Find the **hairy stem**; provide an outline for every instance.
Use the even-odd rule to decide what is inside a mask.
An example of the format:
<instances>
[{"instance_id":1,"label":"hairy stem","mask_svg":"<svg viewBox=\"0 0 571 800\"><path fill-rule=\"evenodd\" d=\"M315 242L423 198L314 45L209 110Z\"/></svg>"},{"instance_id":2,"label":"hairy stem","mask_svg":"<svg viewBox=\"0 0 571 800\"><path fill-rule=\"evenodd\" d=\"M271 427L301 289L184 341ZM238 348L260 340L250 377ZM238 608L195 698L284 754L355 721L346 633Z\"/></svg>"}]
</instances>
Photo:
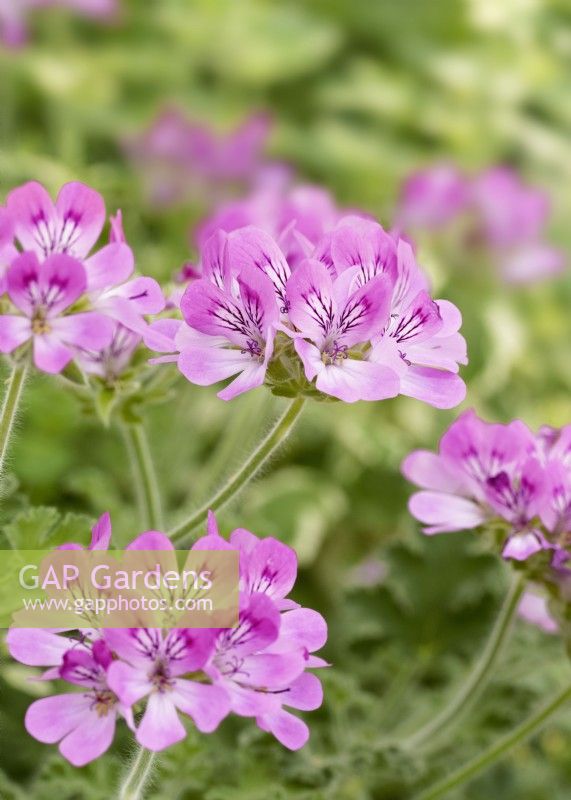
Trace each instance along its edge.
<instances>
[{"instance_id":1,"label":"hairy stem","mask_svg":"<svg viewBox=\"0 0 571 800\"><path fill-rule=\"evenodd\" d=\"M12 432L17 415L21 397L27 374L27 363L20 363L13 366L11 373L7 381L7 386L0 414L0 479L4 468Z\"/></svg>"},{"instance_id":2,"label":"hairy stem","mask_svg":"<svg viewBox=\"0 0 571 800\"><path fill-rule=\"evenodd\" d=\"M128 423L123 426L123 431L131 464L142 523L150 529L161 530L163 524L160 492L147 437L143 425Z\"/></svg>"},{"instance_id":3,"label":"hairy stem","mask_svg":"<svg viewBox=\"0 0 571 800\"><path fill-rule=\"evenodd\" d=\"M138 752L124 781L123 782L119 791L118 800L143 800L145 789L151 776L156 757L155 753L141 747Z\"/></svg>"},{"instance_id":4,"label":"hairy stem","mask_svg":"<svg viewBox=\"0 0 571 800\"><path fill-rule=\"evenodd\" d=\"M514 747L523 742L540 730L543 725L559 710L561 706L571 698L571 686L567 686L564 690L560 691L555 697L513 730L485 751L456 770L447 777L439 781L418 795L414 800L436 800L447 795L449 791L462 785L479 773L483 771L499 760Z\"/></svg>"},{"instance_id":5,"label":"hairy stem","mask_svg":"<svg viewBox=\"0 0 571 800\"><path fill-rule=\"evenodd\" d=\"M215 511L221 508L233 499L256 474L263 465L285 440L291 431L300 415L304 405L304 398L297 398L290 402L282 416L278 418L268 433L244 463L219 491L188 518L170 532L171 539L177 546L185 544L195 530L205 522L209 510Z\"/></svg>"},{"instance_id":6,"label":"hairy stem","mask_svg":"<svg viewBox=\"0 0 571 800\"><path fill-rule=\"evenodd\" d=\"M526 581L518 577L512 584L481 656L460 690L436 717L409 737L405 743L408 748L431 747L443 733L449 733L478 698L490 679L493 669L502 653L509 637Z\"/></svg>"}]
</instances>

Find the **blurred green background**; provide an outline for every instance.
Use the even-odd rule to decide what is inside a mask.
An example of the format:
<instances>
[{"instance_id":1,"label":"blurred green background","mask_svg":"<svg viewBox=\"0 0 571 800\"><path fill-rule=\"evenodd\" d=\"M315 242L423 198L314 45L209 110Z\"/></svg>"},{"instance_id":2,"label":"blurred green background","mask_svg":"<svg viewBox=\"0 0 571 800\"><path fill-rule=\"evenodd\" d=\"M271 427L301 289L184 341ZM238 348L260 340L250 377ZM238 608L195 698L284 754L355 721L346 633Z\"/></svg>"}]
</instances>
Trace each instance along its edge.
<instances>
[{"instance_id":1,"label":"blurred green background","mask_svg":"<svg viewBox=\"0 0 571 800\"><path fill-rule=\"evenodd\" d=\"M220 130L231 128L254 110L268 109L276 120L269 155L291 163L303 178L332 190L339 204L365 208L389 228L401 180L413 170L444 157L474 171L500 162L514 164L526 179L548 189L553 199L552 241L568 251L571 243L571 6L567 0L289 0L124 0L119 24L101 27L60 10L30 14L31 42L25 50L0 52L0 202L14 185L35 178L54 192L67 180L83 180L104 194L109 212L122 208L126 233L141 272L165 281L193 254L188 231L207 211L197 203L159 211L145 204L140 178L126 160L120 142L147 125L168 102ZM424 540L405 508L410 489L399 473L400 460L415 446L432 448L458 412L442 412L401 397L381 404L312 404L281 457L219 518L224 533L239 525L295 545L303 565L294 596L325 614L330 627L324 707L306 718L312 730L311 744L297 755L287 752L248 721L228 720L213 737L191 737L164 756L150 797L186 800L262 799L405 800L416 780L471 756L569 678L569 666L560 642L520 622L508 654L485 697L449 747L429 763L372 745L390 732L411 732L433 713L479 651L507 584L503 568L467 533ZM467 406L491 420L523 419L532 426L569 423L571 415L571 283L568 273L557 281L521 289L505 288L471 260L450 262L434 243L419 241L419 257L431 275L436 295L452 299L462 309L469 353ZM11 461L12 487L0 510L3 542L87 540L89 522L105 510L112 512L116 545L124 544L140 530L125 449L117 429L103 430L53 379L41 375L29 385ZM242 458L282 406L263 389L227 404L180 379L167 403L149 409L146 420L170 522L203 499ZM78 771L26 735L21 722L26 705L45 688L26 681L31 671L4 659L0 667L0 797L10 800L108 800L131 746L126 736L101 761ZM571 714L566 714L534 741L456 794L456 800L567 800L571 793Z\"/></svg>"}]
</instances>

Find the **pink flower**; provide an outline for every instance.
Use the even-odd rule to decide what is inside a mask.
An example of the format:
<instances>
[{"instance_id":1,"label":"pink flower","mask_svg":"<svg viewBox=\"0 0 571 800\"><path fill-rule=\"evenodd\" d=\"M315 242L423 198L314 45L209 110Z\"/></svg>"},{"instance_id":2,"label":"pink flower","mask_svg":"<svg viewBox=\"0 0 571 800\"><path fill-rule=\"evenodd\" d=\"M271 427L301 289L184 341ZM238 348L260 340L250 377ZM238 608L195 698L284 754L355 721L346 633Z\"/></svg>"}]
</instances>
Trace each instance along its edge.
<instances>
[{"instance_id":1,"label":"pink flower","mask_svg":"<svg viewBox=\"0 0 571 800\"><path fill-rule=\"evenodd\" d=\"M292 267L273 237L252 225L227 233L220 230L205 243L202 253L203 278L190 284L180 303L186 325L164 320L153 324L145 339L149 348L172 355L160 356L155 362L175 361L189 380L204 386L240 373L240 378L219 394L224 400L263 383L274 358L274 339L277 330L281 339L274 359L285 359L276 374L290 376L287 391L316 395L316 391L349 402L384 399L403 392L440 408L451 408L465 397L465 384L458 375L459 364L467 362L465 341L459 332L461 317L456 307L446 301L432 301L427 282L416 263L411 246L401 239L397 242L374 221L351 215L344 218L311 249L311 256ZM278 393L281 389L273 384L275 370L267 380ZM293 346L284 344L285 335L292 340Z\"/></svg>"},{"instance_id":2,"label":"pink flower","mask_svg":"<svg viewBox=\"0 0 571 800\"><path fill-rule=\"evenodd\" d=\"M561 271L564 266L564 257L562 252L543 243L542 238L550 213L549 198L545 192L523 184L516 172L506 167L497 167L484 172L473 181L471 193L473 206L478 220L477 227L479 233L496 253L505 279L511 282L526 282L548 277Z\"/></svg>"},{"instance_id":3,"label":"pink flower","mask_svg":"<svg viewBox=\"0 0 571 800\"><path fill-rule=\"evenodd\" d=\"M271 121L266 114L253 114L240 125L226 135L218 135L208 126L189 120L180 109L175 107L163 110L146 131L125 144L127 152L136 167L142 172L148 186L149 199L156 205L167 205L185 200L200 187L213 188L231 184L251 181L259 171L263 162L262 152L270 132Z\"/></svg>"},{"instance_id":4,"label":"pink flower","mask_svg":"<svg viewBox=\"0 0 571 800\"><path fill-rule=\"evenodd\" d=\"M0 315L0 352L9 353L29 340L33 340L33 356L36 367L45 372L58 373L74 358L77 348L100 349L110 344L113 331L111 321L99 313L91 312L70 313L69 309L84 294L87 284L86 272L80 262L67 255L59 254L49 255L41 265L34 252L26 252L17 257L9 268L6 277L9 298L20 314Z\"/></svg>"},{"instance_id":5,"label":"pink flower","mask_svg":"<svg viewBox=\"0 0 571 800\"><path fill-rule=\"evenodd\" d=\"M105 207L103 199L98 192L80 183L69 183L62 187L54 204L46 191L39 183L30 182L12 191L8 196L7 208L14 226L15 237L23 249L35 253L41 260L55 253L70 255L82 262L86 277L85 291L92 307L119 322L132 331L142 334L147 328L142 315L159 313L164 307L165 301L160 288L155 280L147 277L132 278L134 259L131 249L125 242L120 212L112 219L110 242L94 253L90 253L101 234L105 220Z\"/></svg>"},{"instance_id":6,"label":"pink flower","mask_svg":"<svg viewBox=\"0 0 571 800\"><path fill-rule=\"evenodd\" d=\"M537 626L547 633L554 634L559 632L559 625L549 612L547 597L536 591L526 591L521 599L518 611L519 617L532 624Z\"/></svg>"},{"instance_id":7,"label":"pink flower","mask_svg":"<svg viewBox=\"0 0 571 800\"><path fill-rule=\"evenodd\" d=\"M507 523L508 535L503 547L503 557L522 561L542 550L556 549L558 545L558 523L569 507L567 497L561 495L562 464L554 458L545 462L542 451L545 443L518 420L506 425L484 423L471 410L461 415L440 440L439 454L416 450L406 458L402 466L403 475L423 489L411 498L409 506L411 514L427 525L423 532L430 534L477 528L481 525L500 519ZM537 524L537 516L545 521L545 529Z\"/></svg>"},{"instance_id":8,"label":"pink flower","mask_svg":"<svg viewBox=\"0 0 571 800\"><path fill-rule=\"evenodd\" d=\"M11 216L5 208L0 206L0 296L6 292L6 272L10 264L17 256L18 252L13 243L14 233L13 221Z\"/></svg>"},{"instance_id":9,"label":"pink flower","mask_svg":"<svg viewBox=\"0 0 571 800\"><path fill-rule=\"evenodd\" d=\"M215 684L223 687L230 699L232 710L240 716L255 717L260 728L271 733L286 747L296 751L308 741L309 733L308 725L286 709L313 710L321 705L323 696L320 680L306 669L327 666L326 662L312 654L326 643L327 627L321 615L310 609L302 608L287 597L296 580L297 559L294 551L273 538L260 539L246 529L238 529L231 534L229 542L220 537L214 516L209 514L208 535L197 542L192 549L238 549L240 553L240 619L238 627L220 632L216 638L213 652L205 670Z\"/></svg>"},{"instance_id":10,"label":"pink flower","mask_svg":"<svg viewBox=\"0 0 571 800\"><path fill-rule=\"evenodd\" d=\"M396 396L399 391L399 377L392 369L363 358L362 348L367 346L375 332L384 328L389 319L392 284L386 275L379 274L355 291L350 292L350 283L359 267L333 280L327 268L320 261L308 260L300 265L288 282L287 295L289 307L289 318L300 333L294 340L296 350L302 361L307 379L316 383L316 388L322 392L348 402L360 400L378 400Z\"/></svg>"},{"instance_id":11,"label":"pink flower","mask_svg":"<svg viewBox=\"0 0 571 800\"><path fill-rule=\"evenodd\" d=\"M111 664L108 671L109 684L124 704L130 706L148 696L145 712L137 729L137 739L142 746L154 751L159 751L185 738L187 732L178 717L177 710L190 716L199 730L204 733L212 732L229 712L230 707L227 693L220 687L181 678L184 674L202 669L209 658L213 644L213 633L207 630L172 630L166 633L155 629L142 629L120 630L107 630L104 638L120 659Z\"/></svg>"},{"instance_id":12,"label":"pink flower","mask_svg":"<svg viewBox=\"0 0 571 800\"><path fill-rule=\"evenodd\" d=\"M49 744L59 742L60 753L75 766L80 767L101 756L110 746L114 738L117 716L124 717L132 729L134 726L130 709L122 704L110 688L107 675L107 671L112 659L111 651L102 640L94 642L90 652L80 649L70 649L64 656L59 676L64 680L83 687L83 692L51 696L32 703L26 714L25 724L28 733L40 741Z\"/></svg>"},{"instance_id":13,"label":"pink flower","mask_svg":"<svg viewBox=\"0 0 571 800\"><path fill-rule=\"evenodd\" d=\"M466 209L469 196L469 186L467 180L453 164L440 163L413 174L403 183L397 215L399 225L405 228L438 228L448 224Z\"/></svg>"}]
</instances>

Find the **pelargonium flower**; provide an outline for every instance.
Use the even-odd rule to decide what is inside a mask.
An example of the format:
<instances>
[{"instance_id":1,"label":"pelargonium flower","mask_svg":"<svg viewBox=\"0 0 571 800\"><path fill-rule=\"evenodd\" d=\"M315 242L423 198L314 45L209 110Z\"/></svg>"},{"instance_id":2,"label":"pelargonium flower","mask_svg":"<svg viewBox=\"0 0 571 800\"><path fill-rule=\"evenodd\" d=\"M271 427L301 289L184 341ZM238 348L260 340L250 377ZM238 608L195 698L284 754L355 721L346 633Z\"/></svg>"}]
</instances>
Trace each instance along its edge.
<instances>
[{"instance_id":1,"label":"pelargonium flower","mask_svg":"<svg viewBox=\"0 0 571 800\"><path fill-rule=\"evenodd\" d=\"M13 243L14 233L14 228L11 216L5 208L0 206L0 296L6 292L6 281L5 274L10 264L18 254L18 252Z\"/></svg>"},{"instance_id":2,"label":"pelargonium flower","mask_svg":"<svg viewBox=\"0 0 571 800\"><path fill-rule=\"evenodd\" d=\"M250 225L227 234L220 230L207 241L202 252L203 278L190 284L180 304L185 323L160 319L150 328L156 342L145 339L149 347L167 354L154 361L177 361L180 370L193 382L204 386L240 373L241 377L218 395L226 400L266 381L276 393L330 396L350 402L382 399L404 393L445 409L462 401L466 387L458 375L459 363L466 363L466 344L459 332L462 316L450 302L431 300L427 282L416 263L411 245L386 233L379 224L359 216L346 217L317 243L309 257L292 267L276 241L265 231Z\"/></svg>"},{"instance_id":3,"label":"pelargonium flower","mask_svg":"<svg viewBox=\"0 0 571 800\"><path fill-rule=\"evenodd\" d=\"M544 243L542 238L550 213L549 196L538 188L525 186L514 170L499 166L485 172L474 179L471 192L473 208L477 218L476 227L478 233L496 253L505 279L511 282L523 282L548 277L561 271L564 265L564 257L561 251Z\"/></svg>"},{"instance_id":4,"label":"pelargonium flower","mask_svg":"<svg viewBox=\"0 0 571 800\"><path fill-rule=\"evenodd\" d=\"M80 14L95 18L110 19L115 15L117 8L117 0L0 0L0 42L10 47L18 47L24 44L27 38L26 18L29 11L35 8L43 8L53 6L67 7Z\"/></svg>"},{"instance_id":5,"label":"pelargonium flower","mask_svg":"<svg viewBox=\"0 0 571 800\"><path fill-rule=\"evenodd\" d=\"M200 187L214 189L228 184L248 182L253 180L263 165L263 152L271 127L271 121L267 114L253 114L236 128L225 135L218 135L208 126L188 119L180 109L173 107L162 110L147 130L127 141L125 147L127 154L146 180L150 202L159 205L167 205L185 200Z\"/></svg>"},{"instance_id":6,"label":"pelargonium flower","mask_svg":"<svg viewBox=\"0 0 571 800\"><path fill-rule=\"evenodd\" d=\"M44 743L53 744L59 742L60 753L75 766L80 767L101 756L110 746L113 740L118 716L124 717L130 728L135 729L130 707L123 704L109 686L108 671L113 659L112 652L104 641L100 639L93 643L89 650L71 647L64 655L58 676L63 680L82 687L82 692L55 695L35 701L28 709L25 720L26 729L33 737Z\"/></svg>"},{"instance_id":7,"label":"pelargonium flower","mask_svg":"<svg viewBox=\"0 0 571 800\"><path fill-rule=\"evenodd\" d=\"M29 340L33 340L33 359L37 368L48 373L58 373L73 359L77 348L101 349L109 345L113 332L111 320L101 314L91 311L73 313L72 305L86 292L87 278L82 263L67 255L53 253L41 264L34 252L25 252L17 257L8 269L6 276L8 295L19 314L0 315L0 352L10 353Z\"/></svg>"},{"instance_id":8,"label":"pelargonium flower","mask_svg":"<svg viewBox=\"0 0 571 800\"><path fill-rule=\"evenodd\" d=\"M230 699L232 710L240 716L255 717L260 728L271 733L285 746L295 751L307 742L309 730L306 724L287 709L314 710L321 705L323 696L320 680L306 669L327 666L326 661L312 654L326 644L327 626L321 615L311 609L303 608L286 597L296 581L297 559L294 551L273 538L260 539L246 529L238 529L231 534L228 543L220 536L214 515L209 514L208 534L193 545L194 550L237 549L240 554L240 614L238 627L220 632L215 640L213 652L205 670L215 684L224 688Z\"/></svg>"},{"instance_id":9,"label":"pelargonium flower","mask_svg":"<svg viewBox=\"0 0 571 800\"><path fill-rule=\"evenodd\" d=\"M206 535L193 546L199 550L235 549L239 551L240 601L238 627L230 629L176 629L168 631L140 628L78 631L11 629L6 637L9 650L14 659L33 667L45 667L42 680L59 679L82 688L79 692L47 697L32 703L26 715L26 728L31 735L45 743L60 743L60 753L78 767L100 756L111 745L117 719L124 718L141 745L157 752L181 740L187 733L177 713L189 715L200 732L213 732L230 711L246 717L254 717L260 728L273 734L286 748L297 749L305 744L310 733L305 723L287 709L313 710L323 702L320 681L306 670L327 665L315 652L323 646L328 635L325 621L315 610L302 608L288 597L297 576L297 559L294 551L274 538L260 539L248 531L238 528L226 542L219 534L214 514L209 515ZM173 551L172 542L160 531L146 531L131 542L127 549ZM111 539L110 515L104 514L93 528L90 549L107 549ZM79 543L67 543L63 549L83 549ZM142 709L142 717L135 728L134 712Z\"/></svg>"},{"instance_id":10,"label":"pelargonium flower","mask_svg":"<svg viewBox=\"0 0 571 800\"><path fill-rule=\"evenodd\" d=\"M550 551L560 560L566 551L571 521L570 426L556 433L550 430L548 439L544 428L535 436L520 420L504 425L484 423L471 410L461 415L442 437L438 454L425 451L415 451L406 458L402 466L403 475L423 489L411 498L409 506L411 513L426 525L424 533L433 534L471 529L501 521L508 531L502 550L504 557L524 561L540 551Z\"/></svg>"},{"instance_id":11,"label":"pelargonium flower","mask_svg":"<svg viewBox=\"0 0 571 800\"><path fill-rule=\"evenodd\" d=\"M467 179L452 163L439 163L414 173L406 179L402 187L397 214L398 224L406 229L410 227L434 229L448 224L466 209L469 198L469 188Z\"/></svg>"},{"instance_id":12,"label":"pelargonium flower","mask_svg":"<svg viewBox=\"0 0 571 800\"><path fill-rule=\"evenodd\" d=\"M182 678L185 674L195 672L203 668L211 653L214 632L207 630L172 630L165 632L155 629L115 629L104 632L106 641L118 658L109 666L108 679L110 686L125 705L131 706L148 696L145 712L137 728L137 739L142 746L157 752L186 737L186 730L178 717L177 710L191 716L198 730L204 733L212 733L229 712L230 705L227 693L220 687Z\"/></svg>"}]
</instances>

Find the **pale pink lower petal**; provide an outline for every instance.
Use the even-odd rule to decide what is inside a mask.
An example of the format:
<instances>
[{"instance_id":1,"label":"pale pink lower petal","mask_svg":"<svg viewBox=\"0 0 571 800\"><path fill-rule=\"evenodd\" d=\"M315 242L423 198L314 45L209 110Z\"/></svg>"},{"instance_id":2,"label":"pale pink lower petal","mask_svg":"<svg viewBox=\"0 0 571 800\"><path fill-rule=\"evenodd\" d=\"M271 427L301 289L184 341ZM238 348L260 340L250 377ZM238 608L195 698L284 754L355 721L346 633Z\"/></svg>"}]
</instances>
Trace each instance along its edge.
<instances>
[{"instance_id":1,"label":"pale pink lower petal","mask_svg":"<svg viewBox=\"0 0 571 800\"><path fill-rule=\"evenodd\" d=\"M28 709L25 718L25 727L29 734L43 743L53 744L57 742L76 728L81 725L89 711L92 700L89 696L81 693L70 693L62 695L55 695L35 701Z\"/></svg>"},{"instance_id":2,"label":"pale pink lower petal","mask_svg":"<svg viewBox=\"0 0 571 800\"><path fill-rule=\"evenodd\" d=\"M464 381L456 374L426 367L420 367L411 366L401 380L401 393L427 403L437 408L446 409L455 407L465 399L466 393L466 387Z\"/></svg>"},{"instance_id":3,"label":"pale pink lower petal","mask_svg":"<svg viewBox=\"0 0 571 800\"><path fill-rule=\"evenodd\" d=\"M191 382L203 386L219 382L228 378L242 371L252 363L252 358L238 349L198 347L185 349L179 357L178 366L183 375Z\"/></svg>"},{"instance_id":4,"label":"pale pink lower petal","mask_svg":"<svg viewBox=\"0 0 571 800\"><path fill-rule=\"evenodd\" d=\"M184 739L186 735L186 731L178 716L174 701L173 692L162 693L155 692L149 696L145 712L137 731L137 741L144 747L152 751L160 751Z\"/></svg>"},{"instance_id":5,"label":"pale pink lower petal","mask_svg":"<svg viewBox=\"0 0 571 800\"><path fill-rule=\"evenodd\" d=\"M158 314L164 309L166 301L160 286L157 281L149 277L137 277L116 288L115 294L128 300L139 314Z\"/></svg>"},{"instance_id":6,"label":"pale pink lower petal","mask_svg":"<svg viewBox=\"0 0 571 800\"><path fill-rule=\"evenodd\" d=\"M375 401L395 397L399 392L400 384L399 379L395 372L389 368L367 361L359 361L347 358L339 366L335 365L326 366L317 377L316 386L320 391L338 398L346 402L354 402L361 400Z\"/></svg>"},{"instance_id":7,"label":"pale pink lower petal","mask_svg":"<svg viewBox=\"0 0 571 800\"><path fill-rule=\"evenodd\" d=\"M66 736L61 742L59 749L62 755L75 767L81 767L99 757L108 750L113 740L116 726L116 714L114 710L110 710L106 715L101 716L93 709L84 718L81 725Z\"/></svg>"},{"instance_id":8,"label":"pale pink lower petal","mask_svg":"<svg viewBox=\"0 0 571 800\"><path fill-rule=\"evenodd\" d=\"M224 389L217 394L220 399L228 401L243 393L254 389L262 385L264 382L266 371L266 364L253 363L247 366L237 378L233 381Z\"/></svg>"},{"instance_id":9,"label":"pale pink lower petal","mask_svg":"<svg viewBox=\"0 0 571 800\"><path fill-rule=\"evenodd\" d=\"M451 532L475 528L484 522L486 518L486 512L474 502L465 498L432 491L423 491L412 496L409 502L409 511L415 518L431 527L423 531L427 533L438 533Z\"/></svg>"},{"instance_id":10,"label":"pale pink lower petal","mask_svg":"<svg viewBox=\"0 0 571 800\"><path fill-rule=\"evenodd\" d=\"M303 673L306 664L304 652L301 648L296 651L280 653L260 653L245 658L241 668L244 676L244 683L253 686L271 689L277 689L287 686Z\"/></svg>"},{"instance_id":11,"label":"pale pink lower petal","mask_svg":"<svg viewBox=\"0 0 571 800\"><path fill-rule=\"evenodd\" d=\"M191 716L198 730L204 733L209 733L215 730L223 719L230 713L230 700L226 691L218 686L197 683L192 681L177 679L171 696L178 709Z\"/></svg>"},{"instance_id":12,"label":"pale pink lower petal","mask_svg":"<svg viewBox=\"0 0 571 800\"><path fill-rule=\"evenodd\" d=\"M324 369L324 365L321 359L321 354L319 350L315 345L300 338L295 338L294 343L295 349L302 361L307 379L311 381Z\"/></svg>"},{"instance_id":13,"label":"pale pink lower petal","mask_svg":"<svg viewBox=\"0 0 571 800\"><path fill-rule=\"evenodd\" d=\"M288 692L284 696L284 704L299 710L308 711L314 710L320 707L323 701L323 689L321 683L317 677L311 673L306 672L295 680L289 688Z\"/></svg>"},{"instance_id":14,"label":"pale pink lower petal","mask_svg":"<svg viewBox=\"0 0 571 800\"><path fill-rule=\"evenodd\" d=\"M289 749L294 751L299 749L305 745L309 738L309 730L306 724L298 718L282 709L278 713L257 718L257 723L262 729L272 733L280 743Z\"/></svg>"}]
</instances>

